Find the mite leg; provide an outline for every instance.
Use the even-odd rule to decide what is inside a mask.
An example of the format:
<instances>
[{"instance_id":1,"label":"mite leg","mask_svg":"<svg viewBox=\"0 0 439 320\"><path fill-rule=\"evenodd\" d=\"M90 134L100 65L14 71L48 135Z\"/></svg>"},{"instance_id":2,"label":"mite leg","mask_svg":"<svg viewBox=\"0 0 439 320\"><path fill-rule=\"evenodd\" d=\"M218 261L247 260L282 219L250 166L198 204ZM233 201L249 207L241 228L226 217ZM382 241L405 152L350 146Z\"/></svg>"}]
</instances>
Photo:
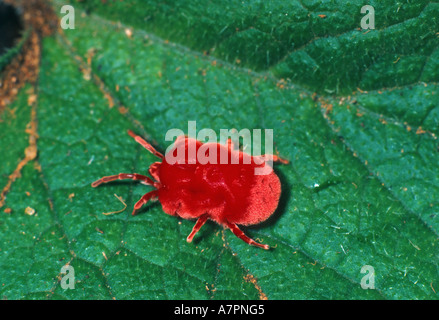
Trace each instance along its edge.
<instances>
[{"instance_id":1,"label":"mite leg","mask_svg":"<svg viewBox=\"0 0 439 320\"><path fill-rule=\"evenodd\" d=\"M289 161L278 156L276 155L266 154L261 156L266 160L264 161L270 161L270 160L274 162L279 162L283 164L288 164L289 162Z\"/></svg>"},{"instance_id":2,"label":"mite leg","mask_svg":"<svg viewBox=\"0 0 439 320\"><path fill-rule=\"evenodd\" d=\"M202 215L197 221L192 230L192 231L187 238L187 242L191 243L194 236L200 229L204 224L207 221L208 217L207 215Z\"/></svg>"},{"instance_id":3,"label":"mite leg","mask_svg":"<svg viewBox=\"0 0 439 320\"><path fill-rule=\"evenodd\" d=\"M136 135L133 131L129 130L128 129L128 134L135 139L135 141L142 145L143 147L149 151L154 155L161 159L165 158L164 157L161 153L156 150L153 146L138 135Z\"/></svg>"},{"instance_id":4,"label":"mite leg","mask_svg":"<svg viewBox=\"0 0 439 320\"><path fill-rule=\"evenodd\" d=\"M267 246L269 245L261 244L246 236L243 231L240 230L236 224L227 222L226 225L236 236L248 244L256 246L264 249L267 250L271 247Z\"/></svg>"},{"instance_id":5,"label":"mite leg","mask_svg":"<svg viewBox=\"0 0 439 320\"><path fill-rule=\"evenodd\" d=\"M158 171L161 164L160 162L154 162L154 163L150 165L149 170L150 175L157 181L160 182L159 175Z\"/></svg>"},{"instance_id":6,"label":"mite leg","mask_svg":"<svg viewBox=\"0 0 439 320\"><path fill-rule=\"evenodd\" d=\"M158 195L156 190L147 193L144 195L142 197L135 205L133 210L132 215L135 215L138 210L149 201L152 200L152 201L157 199Z\"/></svg>"},{"instance_id":7,"label":"mite leg","mask_svg":"<svg viewBox=\"0 0 439 320\"><path fill-rule=\"evenodd\" d=\"M138 180L145 184L150 185L154 185L154 181L148 177L146 176L134 173L133 174L121 173L120 174L108 176L103 177L96 181L92 183L92 187L96 187L103 183L112 182L110 181L129 179L134 180Z\"/></svg>"}]
</instances>

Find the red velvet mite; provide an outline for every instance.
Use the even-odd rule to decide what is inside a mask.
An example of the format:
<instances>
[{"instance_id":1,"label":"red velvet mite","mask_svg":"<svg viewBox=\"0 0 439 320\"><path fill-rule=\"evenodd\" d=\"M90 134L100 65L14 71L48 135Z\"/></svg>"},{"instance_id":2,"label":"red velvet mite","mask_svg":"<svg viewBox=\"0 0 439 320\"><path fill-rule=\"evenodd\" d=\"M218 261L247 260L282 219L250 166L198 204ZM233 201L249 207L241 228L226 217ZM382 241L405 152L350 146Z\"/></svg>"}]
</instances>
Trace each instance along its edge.
<instances>
[{"instance_id":1,"label":"red velvet mite","mask_svg":"<svg viewBox=\"0 0 439 320\"><path fill-rule=\"evenodd\" d=\"M263 167L268 160L277 162L288 163L289 162L275 155L264 155L256 157L235 149L231 140L225 145L217 143L203 143L195 139L184 136L179 136L172 147L165 156L159 152L150 144L141 137L129 130L128 134L146 149L159 158L163 162L154 162L149 168L150 177L135 173L122 173L110 176L106 176L92 183L92 188L108 182L125 179L138 180L144 184L152 186L157 189L147 193L134 205L133 215L144 205L149 201L159 200L165 213L185 219L197 219L192 231L187 238L187 242L191 242L194 236L208 219L212 220L224 227L228 228L239 238L249 244L265 249L269 249L268 245L259 243L248 237L236 225L252 225L260 223L269 218L277 208L281 192L281 186L279 178L272 169L267 175L255 175L255 169ZM216 150L217 160L216 164L212 161L200 163L196 156L188 151L188 145L195 146L197 155L200 148L208 155L209 150ZM225 163L220 161L220 154L226 154L230 160L233 156L239 158L239 164ZM182 147L185 151L183 157L177 153ZM168 161L168 155L173 157L174 161ZM250 161L244 162L244 157L250 157Z\"/></svg>"}]
</instances>

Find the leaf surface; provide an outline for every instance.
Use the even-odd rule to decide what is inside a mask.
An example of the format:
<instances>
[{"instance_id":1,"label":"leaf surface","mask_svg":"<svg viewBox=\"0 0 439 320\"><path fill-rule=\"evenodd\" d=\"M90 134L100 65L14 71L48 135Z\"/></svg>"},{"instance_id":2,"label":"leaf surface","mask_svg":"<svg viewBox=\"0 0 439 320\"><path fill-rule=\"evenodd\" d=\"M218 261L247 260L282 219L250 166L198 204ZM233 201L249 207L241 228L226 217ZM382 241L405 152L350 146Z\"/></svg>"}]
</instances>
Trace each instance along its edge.
<instances>
[{"instance_id":1,"label":"leaf surface","mask_svg":"<svg viewBox=\"0 0 439 320\"><path fill-rule=\"evenodd\" d=\"M339 2L292 1L214 2L205 7L194 1L142 1L72 2L76 10L75 28L44 39L37 91L38 158L26 164L8 192L0 223L0 292L5 298L131 299L437 299L439 286L438 223L439 166L438 131L438 3L425 1L395 7L376 2L376 30L359 30L361 2L341 7ZM185 240L195 222L165 215L159 203L152 204L134 217L130 215L134 203L152 188L133 182L112 183L93 189L89 184L102 176L124 172L145 173L156 159L126 134L127 128L138 132L164 153L169 143L163 138L170 128L187 129L188 121L196 121L197 129L274 129L275 150L291 163L274 166L283 188L279 209L266 223L245 229L247 234L275 248L267 251L251 247L214 223L206 223L190 245ZM24 88L1 116L0 145L5 151L0 167L1 187L22 158L28 139L25 126L31 121L28 88ZM75 268L75 290L61 288L61 267L68 264ZM375 289L361 289L364 265L374 267ZM114 194L123 198L128 208L120 214L101 214L125 208ZM25 213L27 206L36 210L32 216ZM53 5L58 13L63 3L56 1Z\"/></svg>"}]
</instances>

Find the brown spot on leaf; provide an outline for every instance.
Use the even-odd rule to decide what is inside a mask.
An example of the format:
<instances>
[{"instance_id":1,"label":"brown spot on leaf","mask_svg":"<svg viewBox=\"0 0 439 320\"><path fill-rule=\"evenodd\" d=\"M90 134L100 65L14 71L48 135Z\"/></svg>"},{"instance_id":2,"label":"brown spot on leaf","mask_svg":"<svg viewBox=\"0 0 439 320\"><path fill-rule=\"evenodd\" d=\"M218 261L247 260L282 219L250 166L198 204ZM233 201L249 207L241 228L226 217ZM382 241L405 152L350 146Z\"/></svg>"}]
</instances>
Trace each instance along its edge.
<instances>
[{"instance_id":1,"label":"brown spot on leaf","mask_svg":"<svg viewBox=\"0 0 439 320\"><path fill-rule=\"evenodd\" d=\"M41 0L4 0L4 2L18 8L23 12L22 17L24 26L24 30L28 30L29 33L22 46L21 50L3 70L0 76L0 95L2 98L0 101L0 113L6 108L4 107L13 101L21 88L27 83L35 84L38 76L39 69L41 48L40 47L41 37L51 35L59 24L57 16L46 2Z\"/></svg>"},{"instance_id":2,"label":"brown spot on leaf","mask_svg":"<svg viewBox=\"0 0 439 320\"><path fill-rule=\"evenodd\" d=\"M258 292L259 294L259 299L262 300L268 300L268 298L262 290L260 286L258 285L257 280L252 274L248 274L244 276L244 280L247 282L248 282L252 283Z\"/></svg>"}]
</instances>

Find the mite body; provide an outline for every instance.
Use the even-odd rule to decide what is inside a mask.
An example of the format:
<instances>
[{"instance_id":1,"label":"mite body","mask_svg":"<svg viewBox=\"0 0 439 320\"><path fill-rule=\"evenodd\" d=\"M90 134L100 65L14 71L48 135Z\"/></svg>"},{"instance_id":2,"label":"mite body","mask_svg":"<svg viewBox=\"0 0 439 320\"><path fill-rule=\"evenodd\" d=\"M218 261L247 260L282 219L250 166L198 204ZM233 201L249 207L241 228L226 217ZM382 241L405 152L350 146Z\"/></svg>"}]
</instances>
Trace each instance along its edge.
<instances>
[{"instance_id":1,"label":"mite body","mask_svg":"<svg viewBox=\"0 0 439 320\"><path fill-rule=\"evenodd\" d=\"M187 219L198 219L187 239L190 243L194 236L208 219L212 220L229 229L238 237L247 243L265 249L269 249L268 245L259 243L248 237L236 225L253 225L265 221L277 208L281 192L281 185L278 177L272 169L266 175L255 175L255 169L265 167L267 160L289 163L289 162L274 155L265 155L258 157L251 156L238 150L234 150L234 146L229 138L227 145L215 143L204 143L185 136L177 137L173 147L165 156L158 152L145 140L131 131L127 131L129 135L150 152L162 160L154 163L149 168L150 177L134 173L123 173L104 177L92 183L93 188L110 181L126 179L138 180L145 184L153 186L156 190L146 193L134 206L133 215L144 205L149 201L159 200L165 213ZM215 157L215 150L217 161L199 161L199 153L209 158ZM221 155L228 155L228 162L221 161ZM231 164L232 157L239 159L238 164ZM196 152L190 153L189 146L195 147Z\"/></svg>"}]
</instances>

